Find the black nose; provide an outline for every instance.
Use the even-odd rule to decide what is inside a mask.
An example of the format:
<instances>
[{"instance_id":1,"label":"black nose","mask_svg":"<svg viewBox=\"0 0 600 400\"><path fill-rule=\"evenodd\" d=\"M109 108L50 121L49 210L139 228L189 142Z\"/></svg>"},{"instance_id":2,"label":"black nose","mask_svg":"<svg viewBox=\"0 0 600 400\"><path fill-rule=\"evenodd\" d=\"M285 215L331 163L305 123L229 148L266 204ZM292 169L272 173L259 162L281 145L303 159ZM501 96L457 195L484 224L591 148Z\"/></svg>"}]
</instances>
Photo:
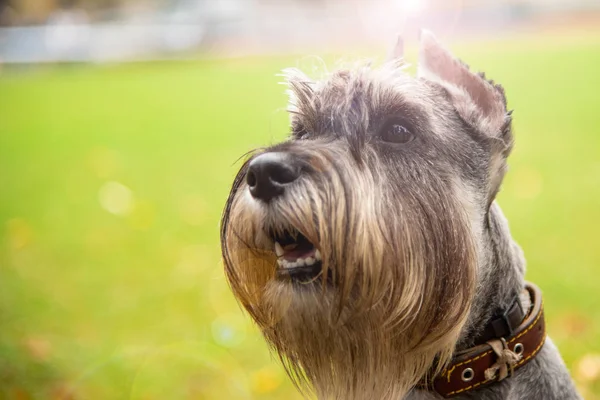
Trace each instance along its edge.
<instances>
[{"instance_id":1,"label":"black nose","mask_svg":"<svg viewBox=\"0 0 600 400\"><path fill-rule=\"evenodd\" d=\"M286 153L271 152L273 153L265 153L260 155L250 162L249 168L246 177L246 181L249 187L250 192L253 197L267 202L274 198L283 194L286 186L296 180L299 176L299 168L293 165L292 159L290 155Z\"/></svg>"}]
</instances>

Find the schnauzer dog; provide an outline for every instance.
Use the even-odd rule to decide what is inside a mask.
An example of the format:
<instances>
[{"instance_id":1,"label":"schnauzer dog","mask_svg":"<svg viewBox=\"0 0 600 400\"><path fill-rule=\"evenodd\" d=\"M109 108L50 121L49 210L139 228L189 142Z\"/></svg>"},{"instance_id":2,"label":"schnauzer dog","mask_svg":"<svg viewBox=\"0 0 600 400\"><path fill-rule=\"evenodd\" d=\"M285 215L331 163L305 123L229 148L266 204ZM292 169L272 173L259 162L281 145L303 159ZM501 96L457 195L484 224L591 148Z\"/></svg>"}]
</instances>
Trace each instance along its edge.
<instances>
[{"instance_id":1,"label":"schnauzer dog","mask_svg":"<svg viewBox=\"0 0 600 400\"><path fill-rule=\"evenodd\" d=\"M332 72L317 82L295 69L285 70L290 96L291 134L285 142L253 152L236 176L222 217L221 240L226 275L235 296L255 321L299 390L322 399L436 399L450 397L469 399L580 399L555 345L546 336L540 290L524 280L525 263L520 249L511 237L506 220L495 200L507 168L507 158L513 146L511 112L507 110L503 88L462 64L427 31L421 33L417 78L410 77L403 67L400 40L389 61L376 68L366 63Z\"/></svg>"}]
</instances>

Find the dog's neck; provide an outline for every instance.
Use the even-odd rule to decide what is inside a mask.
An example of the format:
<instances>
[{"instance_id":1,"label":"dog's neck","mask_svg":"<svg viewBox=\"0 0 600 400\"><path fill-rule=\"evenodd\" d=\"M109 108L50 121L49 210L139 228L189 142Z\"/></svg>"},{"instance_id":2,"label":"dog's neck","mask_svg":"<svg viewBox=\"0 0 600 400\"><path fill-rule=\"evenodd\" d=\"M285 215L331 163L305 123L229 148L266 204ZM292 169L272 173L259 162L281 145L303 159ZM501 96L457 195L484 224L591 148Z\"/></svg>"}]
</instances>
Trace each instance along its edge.
<instances>
[{"instance_id":1,"label":"dog's neck","mask_svg":"<svg viewBox=\"0 0 600 400\"><path fill-rule=\"evenodd\" d=\"M479 277L473 305L468 319L456 348L457 352L473 346L475 339L497 310L508 307L513 300L515 291L520 293L524 286L525 261L521 250L511 237L506 220L498 206L494 203L489 211L485 224L485 231L483 235L484 250L479 272ZM484 400L496 400L512 398L539 398L557 400L581 400L558 352L550 338L546 338L545 344L535 358L535 362L531 362L521 369L519 375L485 387L475 393L466 393L453 398L457 400L476 398ZM444 399L441 395L430 390L416 389L406 397L411 400L437 400ZM523 309L529 309L529 299L521 298Z\"/></svg>"},{"instance_id":2,"label":"dog's neck","mask_svg":"<svg viewBox=\"0 0 600 400\"><path fill-rule=\"evenodd\" d=\"M520 248L512 238L507 222L498 205L494 202L491 206L484 221L479 258L478 279L475 296L469 317L457 346L458 351L474 346L474 342L488 322L492 319L497 311L508 309L514 300L515 293L521 293L524 286L525 261ZM523 305L523 309L527 309L527 303Z\"/></svg>"}]
</instances>

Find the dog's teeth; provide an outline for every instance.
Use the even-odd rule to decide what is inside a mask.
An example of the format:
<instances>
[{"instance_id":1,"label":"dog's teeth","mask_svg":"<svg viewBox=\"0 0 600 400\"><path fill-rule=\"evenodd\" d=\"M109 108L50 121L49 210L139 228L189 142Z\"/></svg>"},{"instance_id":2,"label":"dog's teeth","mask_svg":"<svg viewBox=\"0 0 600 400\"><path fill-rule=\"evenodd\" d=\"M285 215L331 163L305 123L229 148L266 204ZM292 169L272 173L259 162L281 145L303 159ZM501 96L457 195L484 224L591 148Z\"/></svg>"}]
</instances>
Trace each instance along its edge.
<instances>
[{"instance_id":1,"label":"dog's teeth","mask_svg":"<svg viewBox=\"0 0 600 400\"><path fill-rule=\"evenodd\" d=\"M297 266L297 262L286 262L285 268L292 269L290 268L295 268Z\"/></svg>"},{"instance_id":2,"label":"dog's teeth","mask_svg":"<svg viewBox=\"0 0 600 400\"><path fill-rule=\"evenodd\" d=\"M308 258L304 259L305 265L309 266L314 264L316 261L315 259L311 257L306 257Z\"/></svg>"},{"instance_id":3,"label":"dog's teeth","mask_svg":"<svg viewBox=\"0 0 600 400\"><path fill-rule=\"evenodd\" d=\"M320 251L318 249L316 250L314 255L316 260L319 261L322 259Z\"/></svg>"},{"instance_id":4,"label":"dog's teeth","mask_svg":"<svg viewBox=\"0 0 600 400\"><path fill-rule=\"evenodd\" d=\"M279 257L283 256L284 252L284 250L281 245L277 242L275 242L275 252L277 256L278 257Z\"/></svg>"},{"instance_id":5,"label":"dog's teeth","mask_svg":"<svg viewBox=\"0 0 600 400\"><path fill-rule=\"evenodd\" d=\"M305 259L300 258L296 260L297 267L298 266L304 266L305 264Z\"/></svg>"},{"instance_id":6,"label":"dog's teeth","mask_svg":"<svg viewBox=\"0 0 600 400\"><path fill-rule=\"evenodd\" d=\"M280 258L278 258L277 261L278 266L280 267L284 267L286 262L284 259Z\"/></svg>"}]
</instances>

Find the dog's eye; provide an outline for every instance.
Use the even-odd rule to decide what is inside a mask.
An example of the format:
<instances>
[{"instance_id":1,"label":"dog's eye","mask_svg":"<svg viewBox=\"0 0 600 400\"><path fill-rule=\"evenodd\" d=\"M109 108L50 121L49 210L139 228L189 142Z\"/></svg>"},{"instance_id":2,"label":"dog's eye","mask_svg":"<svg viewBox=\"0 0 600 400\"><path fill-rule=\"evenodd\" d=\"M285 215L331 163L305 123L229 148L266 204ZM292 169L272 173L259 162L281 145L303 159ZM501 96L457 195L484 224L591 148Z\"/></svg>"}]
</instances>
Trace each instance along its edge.
<instances>
[{"instance_id":1,"label":"dog's eye","mask_svg":"<svg viewBox=\"0 0 600 400\"><path fill-rule=\"evenodd\" d=\"M301 140L307 139L309 138L309 134L301 123L294 123L291 128L292 132L292 134L296 139Z\"/></svg>"},{"instance_id":2,"label":"dog's eye","mask_svg":"<svg viewBox=\"0 0 600 400\"><path fill-rule=\"evenodd\" d=\"M393 121L385 125L381 133L381 137L384 141L392 143L406 143L412 140L414 136L409 128L405 124L400 121Z\"/></svg>"},{"instance_id":3,"label":"dog's eye","mask_svg":"<svg viewBox=\"0 0 600 400\"><path fill-rule=\"evenodd\" d=\"M299 140L305 140L310 138L310 134L305 130L304 129L300 131L293 134Z\"/></svg>"}]
</instances>

